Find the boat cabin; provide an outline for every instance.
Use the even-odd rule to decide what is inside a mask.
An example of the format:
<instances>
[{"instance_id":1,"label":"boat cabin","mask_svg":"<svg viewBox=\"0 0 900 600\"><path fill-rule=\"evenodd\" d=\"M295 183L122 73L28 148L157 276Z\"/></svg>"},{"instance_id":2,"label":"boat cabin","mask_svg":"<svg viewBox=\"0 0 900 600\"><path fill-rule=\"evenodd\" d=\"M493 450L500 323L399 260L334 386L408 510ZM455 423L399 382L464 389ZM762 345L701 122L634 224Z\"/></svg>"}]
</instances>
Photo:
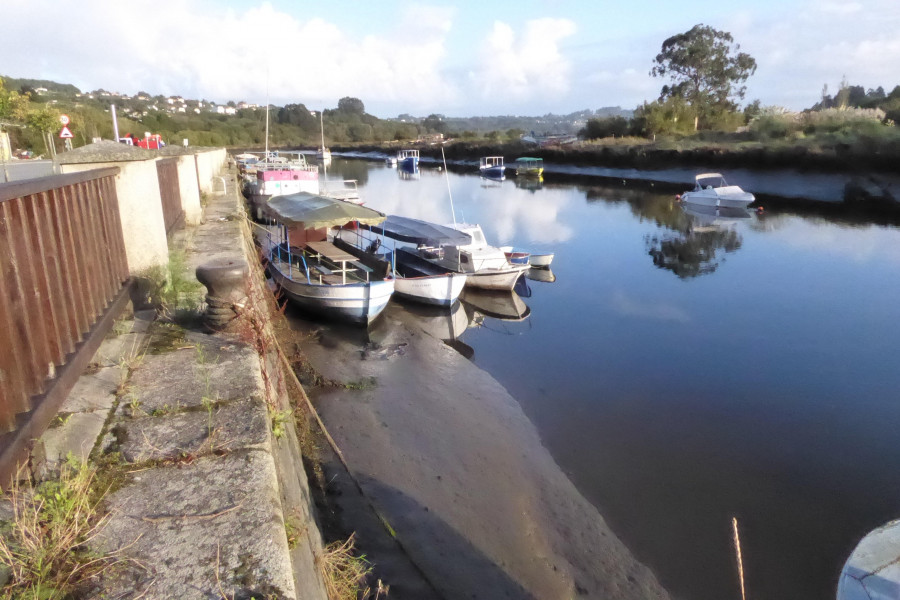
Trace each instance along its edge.
<instances>
[{"instance_id":1,"label":"boat cabin","mask_svg":"<svg viewBox=\"0 0 900 600\"><path fill-rule=\"evenodd\" d=\"M721 188L728 187L728 185L724 178L724 176L718 173L704 173L696 176L695 179L696 185L695 190Z\"/></svg>"},{"instance_id":2,"label":"boat cabin","mask_svg":"<svg viewBox=\"0 0 900 600\"><path fill-rule=\"evenodd\" d=\"M492 169L496 169L504 166L504 158L501 156L493 156L489 157L481 157L480 162L480 169L483 170Z\"/></svg>"},{"instance_id":3,"label":"boat cabin","mask_svg":"<svg viewBox=\"0 0 900 600\"><path fill-rule=\"evenodd\" d=\"M516 174L522 176L532 176L536 177L542 175L544 167L542 158L530 157L519 157L515 161Z\"/></svg>"}]
</instances>

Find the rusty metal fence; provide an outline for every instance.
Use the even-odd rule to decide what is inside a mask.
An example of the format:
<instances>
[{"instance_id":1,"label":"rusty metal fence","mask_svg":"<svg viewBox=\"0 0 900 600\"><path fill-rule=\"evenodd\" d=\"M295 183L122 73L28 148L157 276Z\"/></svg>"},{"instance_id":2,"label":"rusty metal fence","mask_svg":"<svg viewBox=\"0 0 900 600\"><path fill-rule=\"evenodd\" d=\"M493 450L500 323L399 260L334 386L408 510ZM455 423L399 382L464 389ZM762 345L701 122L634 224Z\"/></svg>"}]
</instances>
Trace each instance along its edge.
<instances>
[{"instance_id":1,"label":"rusty metal fence","mask_svg":"<svg viewBox=\"0 0 900 600\"><path fill-rule=\"evenodd\" d=\"M128 302L130 282L115 185L116 167L0 185L0 435L0 479L6 480L17 461L25 456L32 440L45 429L97 348L114 320Z\"/></svg>"},{"instance_id":2,"label":"rusty metal fence","mask_svg":"<svg viewBox=\"0 0 900 600\"><path fill-rule=\"evenodd\" d=\"M182 206L177 166L178 166L178 158L157 160L157 171L166 233L169 234L183 219L184 213Z\"/></svg>"}]
</instances>

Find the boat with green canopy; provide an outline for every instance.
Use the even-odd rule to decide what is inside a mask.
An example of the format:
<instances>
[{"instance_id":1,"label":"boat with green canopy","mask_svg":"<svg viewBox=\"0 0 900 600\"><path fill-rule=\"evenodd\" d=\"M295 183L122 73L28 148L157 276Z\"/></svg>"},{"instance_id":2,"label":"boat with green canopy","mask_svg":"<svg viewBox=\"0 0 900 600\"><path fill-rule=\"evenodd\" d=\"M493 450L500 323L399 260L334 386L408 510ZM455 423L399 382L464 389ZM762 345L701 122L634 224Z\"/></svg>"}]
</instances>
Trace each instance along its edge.
<instances>
[{"instance_id":1,"label":"boat with green canopy","mask_svg":"<svg viewBox=\"0 0 900 600\"><path fill-rule=\"evenodd\" d=\"M372 278L373 270L359 262L356 257L338 248L328 240L329 230L335 227L356 227L360 225L377 225L385 220L385 215L369 208L323 196L302 192L273 198L265 205L265 214L277 224L267 237L266 256L272 278L290 300L306 311L332 319L367 326L383 311L394 291L394 278Z\"/></svg>"},{"instance_id":2,"label":"boat with green canopy","mask_svg":"<svg viewBox=\"0 0 900 600\"><path fill-rule=\"evenodd\" d=\"M542 158L528 157L519 157L514 162L514 168L515 166L517 176L536 177L542 176L544 167Z\"/></svg>"}]
</instances>

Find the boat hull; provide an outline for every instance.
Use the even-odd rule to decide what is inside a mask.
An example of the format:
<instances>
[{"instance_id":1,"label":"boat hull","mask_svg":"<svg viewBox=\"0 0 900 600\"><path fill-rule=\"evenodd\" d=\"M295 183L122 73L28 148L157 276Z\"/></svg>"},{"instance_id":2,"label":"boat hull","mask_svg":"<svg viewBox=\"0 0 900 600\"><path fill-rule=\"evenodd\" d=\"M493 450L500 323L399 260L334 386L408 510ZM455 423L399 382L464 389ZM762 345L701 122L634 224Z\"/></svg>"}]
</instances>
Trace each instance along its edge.
<instances>
[{"instance_id":1,"label":"boat hull","mask_svg":"<svg viewBox=\"0 0 900 600\"><path fill-rule=\"evenodd\" d=\"M716 190L707 190L702 190L685 192L681 198L682 202L695 205L702 206L729 208L745 208L756 199L751 193L742 191L729 193L717 193Z\"/></svg>"},{"instance_id":2,"label":"boat hull","mask_svg":"<svg viewBox=\"0 0 900 600\"><path fill-rule=\"evenodd\" d=\"M418 170L419 164L419 159L416 157L409 157L399 160L397 164L398 168L408 172L414 172Z\"/></svg>"},{"instance_id":3,"label":"boat hull","mask_svg":"<svg viewBox=\"0 0 900 600\"><path fill-rule=\"evenodd\" d=\"M484 268L473 271L461 271L453 269L437 260L425 257L414 250L406 249L398 249L397 254L398 265L402 265L406 268L413 268L432 272L437 271L444 273L454 273L461 274L466 276L465 288L472 287L497 290L512 290L521 274L529 269L529 265L510 265L506 268Z\"/></svg>"},{"instance_id":4,"label":"boat hull","mask_svg":"<svg viewBox=\"0 0 900 600\"><path fill-rule=\"evenodd\" d=\"M420 303L439 306L451 306L456 302L468 279L467 274L447 273L446 274L407 278L399 276L395 281L394 291L397 297Z\"/></svg>"},{"instance_id":5,"label":"boat hull","mask_svg":"<svg viewBox=\"0 0 900 600\"><path fill-rule=\"evenodd\" d=\"M334 320L358 325L367 326L379 316L386 306L394 291L394 280L384 280L337 285L317 284L290 278L282 272L277 261L269 262L270 273L274 281L294 304L308 312Z\"/></svg>"},{"instance_id":6,"label":"boat hull","mask_svg":"<svg viewBox=\"0 0 900 600\"><path fill-rule=\"evenodd\" d=\"M527 264L507 269L486 269L471 273L467 273L466 287L468 287L491 290L499 290L512 291L516 283L521 275L530 268Z\"/></svg>"},{"instance_id":7,"label":"boat hull","mask_svg":"<svg viewBox=\"0 0 900 600\"><path fill-rule=\"evenodd\" d=\"M550 266L554 257L554 253L547 253L543 254L530 254L528 262L532 267L542 268L546 268Z\"/></svg>"},{"instance_id":8,"label":"boat hull","mask_svg":"<svg viewBox=\"0 0 900 600\"><path fill-rule=\"evenodd\" d=\"M488 167L480 169L481 176L493 179L505 179L505 166L497 166L495 167Z\"/></svg>"}]
</instances>

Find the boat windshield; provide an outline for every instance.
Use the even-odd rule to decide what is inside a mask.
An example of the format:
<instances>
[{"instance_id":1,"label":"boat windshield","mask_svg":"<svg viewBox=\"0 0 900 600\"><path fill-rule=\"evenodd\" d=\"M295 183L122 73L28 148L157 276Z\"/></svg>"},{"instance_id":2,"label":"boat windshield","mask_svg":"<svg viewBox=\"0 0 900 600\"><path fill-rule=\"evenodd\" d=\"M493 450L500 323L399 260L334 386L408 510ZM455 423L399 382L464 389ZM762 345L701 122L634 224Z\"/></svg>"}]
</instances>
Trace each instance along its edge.
<instances>
[{"instance_id":1,"label":"boat windshield","mask_svg":"<svg viewBox=\"0 0 900 600\"><path fill-rule=\"evenodd\" d=\"M701 189L725 187L728 186L723 176L719 174L705 174L696 176L697 189Z\"/></svg>"}]
</instances>

